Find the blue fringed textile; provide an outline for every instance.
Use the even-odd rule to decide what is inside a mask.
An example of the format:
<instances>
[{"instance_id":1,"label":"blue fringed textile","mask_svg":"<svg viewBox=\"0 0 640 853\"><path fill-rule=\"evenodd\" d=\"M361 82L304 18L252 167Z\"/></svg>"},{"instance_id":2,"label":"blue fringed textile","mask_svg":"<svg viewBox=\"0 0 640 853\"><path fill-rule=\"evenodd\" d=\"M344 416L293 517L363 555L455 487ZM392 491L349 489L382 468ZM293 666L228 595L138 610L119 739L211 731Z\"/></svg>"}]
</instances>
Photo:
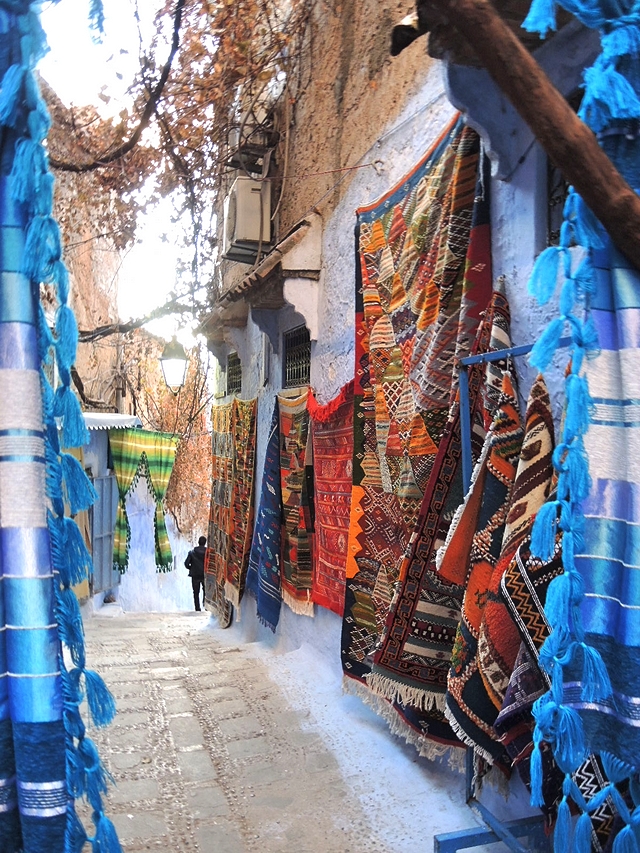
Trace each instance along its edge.
<instances>
[{"instance_id":1,"label":"blue fringed textile","mask_svg":"<svg viewBox=\"0 0 640 853\"><path fill-rule=\"evenodd\" d=\"M571 362L565 386L566 402L562 439L553 458L558 474L557 499L539 512L532 538L532 550L547 560L558 526L563 533L563 574L550 583L545 610L552 632L540 651L540 663L551 677L551 691L536 702L534 744L531 763L532 804L541 802L541 740L549 741L558 764L566 773L554 847L584 853L591 849L589 816L609 797L624 824L613 845L614 853L637 853L636 833L640 824L640 794L634 781L640 768L640 734L637 723L640 704L640 521L640 407L637 381L640 372L640 275L611 247L607 234L572 187L565 205L559 248L545 251L537 262L528 288L544 304L558 285L555 253L564 256L559 318L554 319L532 351L532 362L542 368L550 363L563 329L570 328L572 340ZM556 0L586 26L600 30L602 51L592 68L585 72L585 90L579 116L597 133L606 130L600 142L624 176L636 189L640 187L640 149L637 134L629 136L628 123L640 119L640 5L634 0ZM571 776L587 751L600 756L611 783L585 802ZM524 28L545 35L553 26L555 0L534 0ZM575 270L569 248L575 243L587 252ZM630 810L615 784L628 781L633 806ZM567 800L572 799L581 814L572 833Z\"/></svg>"},{"instance_id":2,"label":"blue fringed textile","mask_svg":"<svg viewBox=\"0 0 640 853\"><path fill-rule=\"evenodd\" d=\"M69 279L61 259L60 233L52 214L53 184L43 143L50 122L32 69L47 48L39 19L39 2L0 0L3 25L0 35L0 79L0 146L0 227L2 234L0 305L0 375L4 394L16 398L0 408L3 449L0 455L0 483L3 499L0 509L0 655L0 791L0 850L6 853L80 853L88 837L74 810L73 797L85 797L92 804L95 833L89 840L95 853L121 853L113 826L104 815L102 799L109 778L91 741L87 738L79 707L85 694L93 724L106 725L116 712L113 699L99 676L86 668L82 622L72 585L85 578L90 559L76 524L65 515L65 500L73 513L88 506L96 495L79 463L60 449L82 446L88 439L80 406L70 387L77 342L77 325L68 304ZM51 283L57 299L56 325L52 336L38 300L39 284ZM55 357L61 382L55 393L42 373L42 363L49 363ZM101 19L101 3L94 0L91 11L97 24ZM69 649L70 665L63 656L61 642ZM55 417L63 419L59 437Z\"/></svg>"}]
</instances>

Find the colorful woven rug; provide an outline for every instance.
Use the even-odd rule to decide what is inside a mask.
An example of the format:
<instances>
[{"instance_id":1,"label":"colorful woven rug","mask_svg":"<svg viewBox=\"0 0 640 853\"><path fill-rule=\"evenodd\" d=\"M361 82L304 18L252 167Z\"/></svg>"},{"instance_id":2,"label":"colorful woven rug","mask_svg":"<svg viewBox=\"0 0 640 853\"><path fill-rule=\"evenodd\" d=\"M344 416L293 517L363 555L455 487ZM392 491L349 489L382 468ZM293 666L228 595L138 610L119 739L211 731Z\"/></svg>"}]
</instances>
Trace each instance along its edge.
<instances>
[{"instance_id":1,"label":"colorful woven rug","mask_svg":"<svg viewBox=\"0 0 640 853\"><path fill-rule=\"evenodd\" d=\"M232 405L233 479L231 497L229 550L225 575L225 597L237 608L244 592L251 540L253 530L257 399L246 401L235 399Z\"/></svg>"},{"instance_id":2,"label":"colorful woven rug","mask_svg":"<svg viewBox=\"0 0 640 853\"><path fill-rule=\"evenodd\" d=\"M353 461L353 382L349 382L333 400L323 406L318 404L312 392L309 393L307 405L311 419L315 492L315 530L313 544L313 570L312 601L341 615L344 610L345 582Z\"/></svg>"},{"instance_id":3,"label":"colorful woven rug","mask_svg":"<svg viewBox=\"0 0 640 853\"><path fill-rule=\"evenodd\" d=\"M454 122L413 172L379 202L358 211L356 303L356 374L354 390L354 460L342 650L343 669L349 678L363 679L370 671L370 656L384 627L401 562L414 528L455 394L454 359L471 348L481 313L489 299L491 286L488 201L483 189L476 190L480 147L476 133Z\"/></svg>"},{"instance_id":4,"label":"colorful woven rug","mask_svg":"<svg viewBox=\"0 0 640 853\"><path fill-rule=\"evenodd\" d=\"M487 694L478 666L478 640L492 575L499 560L507 515L523 438L523 430L512 376L506 370L503 377L502 395L479 463L474 474L474 481L463 506L462 516L467 516L465 524L452 524L453 533L439 559L439 573L453 583L464 583L465 589L461 617L455 641L447 684L445 713L458 736L489 762L504 759L504 751L498 742L492 726L497 712ZM470 547L468 560L461 560L458 555L468 547L469 526L476 528ZM476 512L468 512L470 506ZM475 514L477 523L472 522Z\"/></svg>"},{"instance_id":5,"label":"colorful woven rug","mask_svg":"<svg viewBox=\"0 0 640 853\"><path fill-rule=\"evenodd\" d=\"M310 466L308 453L310 417L307 408L308 388L295 398L278 395L278 403L280 415L280 469L284 526L282 544L281 589L283 601L298 615L314 616L313 603L311 599L312 567L310 516L303 511L303 504L309 507L311 498L307 486Z\"/></svg>"},{"instance_id":6,"label":"colorful woven rug","mask_svg":"<svg viewBox=\"0 0 640 853\"><path fill-rule=\"evenodd\" d=\"M436 756L446 747L462 746L444 716L444 696L454 639L459 620L463 589L439 577L435 565L436 550L444 541L455 511L462 500L461 447L459 406L455 405L446 435L442 439L409 554L402 566L401 579L379 648L374 657L372 674L367 680L375 696L390 699L397 717L392 724L392 730L402 733L423 755ZM477 459L485 436L486 405L494 406L494 395L486 390L484 366L475 364L468 371L470 404L472 455ZM479 330L474 351L484 352L491 348L502 348L509 324L508 306L502 293L495 291ZM449 761L458 761L449 749Z\"/></svg>"},{"instance_id":7,"label":"colorful woven rug","mask_svg":"<svg viewBox=\"0 0 640 853\"><path fill-rule=\"evenodd\" d=\"M258 619L275 632L279 618L281 603L281 574L282 500L280 470L280 442L278 401L276 398L269 434L265 457L260 499L251 546L246 584L246 589L256 598Z\"/></svg>"},{"instance_id":8,"label":"colorful woven rug","mask_svg":"<svg viewBox=\"0 0 640 853\"><path fill-rule=\"evenodd\" d=\"M127 569L130 538L131 534L126 507L126 497L136 486L140 476L144 476L156 504L154 523L155 555L157 571L167 572L172 570L172 555L165 520L163 503L173 468L178 440L175 435L137 429L111 429L109 433L109 441L119 497L114 536L114 567L123 574Z\"/></svg>"},{"instance_id":9,"label":"colorful woven rug","mask_svg":"<svg viewBox=\"0 0 640 853\"><path fill-rule=\"evenodd\" d=\"M218 586L224 586L229 555L230 545L231 513L231 495L233 482L234 452L232 429L232 403L224 405L212 407L212 492L210 506L205 573L214 577Z\"/></svg>"},{"instance_id":10,"label":"colorful woven rug","mask_svg":"<svg viewBox=\"0 0 640 853\"><path fill-rule=\"evenodd\" d=\"M524 436L504 532L501 556L492 574L478 640L478 666L488 695L498 712L501 707L518 652L520 637L513 620L500 595L501 580L517 549L531 531L534 517L551 492L553 479L552 455L554 447L554 431L551 404L544 380L540 374L531 388L526 410Z\"/></svg>"}]
</instances>

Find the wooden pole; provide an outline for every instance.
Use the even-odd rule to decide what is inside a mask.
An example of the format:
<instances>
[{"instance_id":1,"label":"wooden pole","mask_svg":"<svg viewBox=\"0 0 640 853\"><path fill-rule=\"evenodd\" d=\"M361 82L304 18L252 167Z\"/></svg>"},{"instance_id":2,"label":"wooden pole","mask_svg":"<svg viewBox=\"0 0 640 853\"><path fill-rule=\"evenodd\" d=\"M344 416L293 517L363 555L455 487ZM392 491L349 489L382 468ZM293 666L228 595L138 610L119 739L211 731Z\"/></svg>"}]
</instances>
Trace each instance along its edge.
<instances>
[{"instance_id":1,"label":"wooden pole","mask_svg":"<svg viewBox=\"0 0 640 853\"><path fill-rule=\"evenodd\" d=\"M490 0L419 0L430 19L444 21L457 30L473 48L491 76L530 128L552 161L574 187L606 229L615 244L636 267L640 270L640 199L627 183L599 145L594 134L577 116L534 59L500 17Z\"/></svg>"}]
</instances>

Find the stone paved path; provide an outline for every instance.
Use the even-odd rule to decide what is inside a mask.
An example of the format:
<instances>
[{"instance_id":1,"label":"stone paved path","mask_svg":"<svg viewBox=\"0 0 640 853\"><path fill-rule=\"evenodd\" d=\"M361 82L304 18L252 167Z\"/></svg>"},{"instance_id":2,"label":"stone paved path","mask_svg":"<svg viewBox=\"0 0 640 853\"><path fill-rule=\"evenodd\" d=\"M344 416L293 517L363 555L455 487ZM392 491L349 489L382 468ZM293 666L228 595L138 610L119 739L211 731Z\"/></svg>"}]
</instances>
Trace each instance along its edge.
<instances>
[{"instance_id":1,"label":"stone paved path","mask_svg":"<svg viewBox=\"0 0 640 853\"><path fill-rule=\"evenodd\" d=\"M91 733L118 785L110 793L108 809L127 853L150 850L197 851L204 853L312 853L394 853L374 836L357 797L346 788L335 757L315 732L301 729L299 714L291 709L278 686L269 678L264 665L238 646L222 644L202 629L205 616L152 614L86 619L88 661L104 676L118 702L118 713L113 725Z\"/></svg>"}]
</instances>

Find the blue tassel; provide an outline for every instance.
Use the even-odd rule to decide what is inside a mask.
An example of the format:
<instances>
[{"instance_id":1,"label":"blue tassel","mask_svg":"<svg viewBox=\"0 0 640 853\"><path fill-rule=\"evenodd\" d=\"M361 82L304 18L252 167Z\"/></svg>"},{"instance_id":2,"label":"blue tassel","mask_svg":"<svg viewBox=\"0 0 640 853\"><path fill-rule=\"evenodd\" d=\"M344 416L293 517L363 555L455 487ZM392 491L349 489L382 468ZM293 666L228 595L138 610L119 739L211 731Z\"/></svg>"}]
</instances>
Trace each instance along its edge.
<instances>
[{"instance_id":1,"label":"blue tassel","mask_svg":"<svg viewBox=\"0 0 640 853\"><path fill-rule=\"evenodd\" d=\"M532 555L545 561L549 561L554 553L556 538L558 507L557 501L549 501L542 506L538 512L535 519L532 531L531 542L531 551Z\"/></svg>"},{"instance_id":2,"label":"blue tassel","mask_svg":"<svg viewBox=\"0 0 640 853\"><path fill-rule=\"evenodd\" d=\"M542 793L542 781L543 777L541 748L540 741L540 732L536 730L533 737L534 743L533 749L530 758L530 779L531 795L530 802L532 806L540 808L544 806L544 799Z\"/></svg>"},{"instance_id":3,"label":"blue tassel","mask_svg":"<svg viewBox=\"0 0 640 853\"><path fill-rule=\"evenodd\" d=\"M612 63L605 64L600 62L585 71L584 75L586 92L592 100L600 105L601 109L600 116L606 115L607 119L606 124L610 123L611 119L629 119L640 118L640 101L629 80L618 71ZM591 127L596 132L603 129L603 127Z\"/></svg>"},{"instance_id":4,"label":"blue tassel","mask_svg":"<svg viewBox=\"0 0 640 853\"><path fill-rule=\"evenodd\" d=\"M545 672L550 673L556 664L556 659L564 655L567 651L571 643L571 636L568 630L556 626L547 637L540 648L539 659L539 663L541 667Z\"/></svg>"},{"instance_id":5,"label":"blue tassel","mask_svg":"<svg viewBox=\"0 0 640 853\"><path fill-rule=\"evenodd\" d=\"M51 537L52 557L55 567L59 574L63 586L73 586L86 579L88 570L91 565L91 559L81 534L75 522L66 516L59 518L50 518L49 528Z\"/></svg>"},{"instance_id":6,"label":"blue tassel","mask_svg":"<svg viewBox=\"0 0 640 853\"><path fill-rule=\"evenodd\" d=\"M554 850L559 851L568 851L570 847L571 833L572 825L570 809L566 797L563 797L557 812L557 818L554 833Z\"/></svg>"},{"instance_id":7,"label":"blue tassel","mask_svg":"<svg viewBox=\"0 0 640 853\"><path fill-rule=\"evenodd\" d=\"M40 189L40 183L47 169L44 151L42 146L26 138L20 138L16 144L11 173L12 183L12 195L15 200L21 203L28 203L37 195Z\"/></svg>"},{"instance_id":8,"label":"blue tassel","mask_svg":"<svg viewBox=\"0 0 640 853\"><path fill-rule=\"evenodd\" d=\"M77 749L68 749L66 755L66 780L69 793L74 799L77 799L85 794L86 787L85 784L85 767L81 756Z\"/></svg>"},{"instance_id":9,"label":"blue tassel","mask_svg":"<svg viewBox=\"0 0 640 853\"><path fill-rule=\"evenodd\" d=\"M583 665L581 698L587 702L596 702L608 698L612 693L612 688L606 667L599 652L594 648L585 643L581 643L583 655Z\"/></svg>"},{"instance_id":10,"label":"blue tassel","mask_svg":"<svg viewBox=\"0 0 640 853\"><path fill-rule=\"evenodd\" d=\"M95 672L91 670L84 671L87 700L92 719L96 726L101 727L109 724L114 718L116 711L116 706L114 698L101 677Z\"/></svg>"},{"instance_id":11,"label":"blue tassel","mask_svg":"<svg viewBox=\"0 0 640 853\"><path fill-rule=\"evenodd\" d=\"M584 435L589 428L590 416L593 407L593 403L588 390L588 383L585 377L571 374L567 378L565 384L567 404L565 415L565 434L572 435Z\"/></svg>"},{"instance_id":12,"label":"blue tassel","mask_svg":"<svg viewBox=\"0 0 640 853\"><path fill-rule=\"evenodd\" d=\"M557 708L556 731L556 737L554 747L554 756L559 767L565 772L574 772L585 757L586 750L582 722L578 714L574 709L560 704Z\"/></svg>"},{"instance_id":13,"label":"blue tassel","mask_svg":"<svg viewBox=\"0 0 640 853\"><path fill-rule=\"evenodd\" d=\"M579 337L574 334L574 339L579 346L586 350L590 357L597 355L600 349L598 333L591 315L589 315L581 327ZM579 370L579 365L576 365L576 359L574 353L574 371Z\"/></svg>"},{"instance_id":14,"label":"blue tassel","mask_svg":"<svg viewBox=\"0 0 640 853\"><path fill-rule=\"evenodd\" d=\"M33 201L34 214L38 216L50 216L53 206L54 185L55 180L52 174L48 172L41 178L39 190Z\"/></svg>"},{"instance_id":15,"label":"blue tassel","mask_svg":"<svg viewBox=\"0 0 640 853\"><path fill-rule=\"evenodd\" d=\"M12 65L7 69L0 85L0 124L11 127L15 127L24 110L23 101L21 91L24 79L27 72L26 68L20 65Z\"/></svg>"},{"instance_id":16,"label":"blue tassel","mask_svg":"<svg viewBox=\"0 0 640 853\"><path fill-rule=\"evenodd\" d=\"M588 207L580 196L576 194L576 218L573 224L577 240L580 245L595 249L601 249L605 246L603 241L604 230L599 221Z\"/></svg>"},{"instance_id":17,"label":"blue tassel","mask_svg":"<svg viewBox=\"0 0 640 853\"><path fill-rule=\"evenodd\" d=\"M96 830L96 834L93 846L94 853L123 853L115 828L110 820L101 812L98 819Z\"/></svg>"},{"instance_id":18,"label":"blue tassel","mask_svg":"<svg viewBox=\"0 0 640 853\"><path fill-rule=\"evenodd\" d=\"M546 618L551 626L559 626L567 632L569 629L568 620L571 597L571 575L565 573L553 579L548 588L544 610Z\"/></svg>"},{"instance_id":19,"label":"blue tassel","mask_svg":"<svg viewBox=\"0 0 640 853\"><path fill-rule=\"evenodd\" d=\"M50 118L46 109L41 99L38 107L30 112L27 119L27 130L29 135L34 142L41 143L46 138L51 124Z\"/></svg>"},{"instance_id":20,"label":"blue tassel","mask_svg":"<svg viewBox=\"0 0 640 853\"><path fill-rule=\"evenodd\" d=\"M108 790L107 781L109 777L101 762L96 748L93 742L88 738L84 738L80 740L77 748L83 762L85 774L85 789L87 798L94 809L100 809L101 805L101 795L106 794Z\"/></svg>"},{"instance_id":21,"label":"blue tassel","mask_svg":"<svg viewBox=\"0 0 640 853\"><path fill-rule=\"evenodd\" d=\"M60 232L57 224L51 216L35 216L28 225L23 255L21 271L33 282L37 283L51 281L54 262L60 258L61 252Z\"/></svg>"},{"instance_id":22,"label":"blue tassel","mask_svg":"<svg viewBox=\"0 0 640 853\"><path fill-rule=\"evenodd\" d=\"M575 282L582 294L593 294L595 291L595 274L591 259L590 254L587 254L580 264L574 276Z\"/></svg>"},{"instance_id":23,"label":"blue tassel","mask_svg":"<svg viewBox=\"0 0 640 853\"><path fill-rule=\"evenodd\" d=\"M634 832L631 827L627 825L621 830L615 838L613 844L613 853L638 853L638 847Z\"/></svg>"},{"instance_id":24,"label":"blue tassel","mask_svg":"<svg viewBox=\"0 0 640 853\"><path fill-rule=\"evenodd\" d=\"M575 303L576 291L574 279L567 277L561 289L559 304L559 313L562 315L570 314Z\"/></svg>"},{"instance_id":25,"label":"blue tassel","mask_svg":"<svg viewBox=\"0 0 640 853\"><path fill-rule=\"evenodd\" d=\"M591 487L591 478L589 472L588 462L582 441L578 440L573 442L568 449L567 457L565 461L569 478L569 486L572 501L579 502L585 499L589 494Z\"/></svg>"},{"instance_id":26,"label":"blue tassel","mask_svg":"<svg viewBox=\"0 0 640 853\"><path fill-rule=\"evenodd\" d=\"M65 265L60 259L53 264L52 281L56 285L58 298L61 304L67 303L69 296L69 276Z\"/></svg>"},{"instance_id":27,"label":"blue tassel","mask_svg":"<svg viewBox=\"0 0 640 853\"><path fill-rule=\"evenodd\" d=\"M575 829L573 842L574 846L574 853L591 853L591 843L592 825L588 814L582 813L578 819Z\"/></svg>"},{"instance_id":28,"label":"blue tassel","mask_svg":"<svg viewBox=\"0 0 640 853\"><path fill-rule=\"evenodd\" d=\"M556 289L560 256L562 250L557 247L548 247L539 255L534 265L527 287L529 295L535 298L539 304L546 304L553 295Z\"/></svg>"},{"instance_id":29,"label":"blue tassel","mask_svg":"<svg viewBox=\"0 0 640 853\"><path fill-rule=\"evenodd\" d=\"M97 500L97 494L93 485L82 468L80 462L70 454L62 453L61 460L62 472L66 489L67 498L72 516L76 515L79 511L87 509Z\"/></svg>"},{"instance_id":30,"label":"blue tassel","mask_svg":"<svg viewBox=\"0 0 640 853\"><path fill-rule=\"evenodd\" d=\"M69 648L75 667L84 664L84 634L82 620L76 596L72 589L68 587L57 590L56 598L56 613L58 617L60 639Z\"/></svg>"},{"instance_id":31,"label":"blue tassel","mask_svg":"<svg viewBox=\"0 0 640 853\"><path fill-rule=\"evenodd\" d=\"M531 351L529 358L530 363L541 372L545 370L558 348L559 342L563 332L565 320L560 317L551 321L543 332Z\"/></svg>"},{"instance_id":32,"label":"blue tassel","mask_svg":"<svg viewBox=\"0 0 640 853\"><path fill-rule=\"evenodd\" d=\"M541 38L545 38L550 30L555 31L556 29L555 4L554 0L533 0L528 14L521 27L528 32L535 32L539 34Z\"/></svg>"},{"instance_id":33,"label":"blue tassel","mask_svg":"<svg viewBox=\"0 0 640 853\"><path fill-rule=\"evenodd\" d=\"M640 54L640 32L637 25L631 25L616 28L605 34L601 34L601 55L603 60L614 60L624 56Z\"/></svg>"},{"instance_id":34,"label":"blue tassel","mask_svg":"<svg viewBox=\"0 0 640 853\"><path fill-rule=\"evenodd\" d=\"M67 821L65 837L65 853L82 853L83 848L87 840L87 834L72 805L70 805L67 812Z\"/></svg>"},{"instance_id":35,"label":"blue tassel","mask_svg":"<svg viewBox=\"0 0 640 853\"><path fill-rule=\"evenodd\" d=\"M607 778L614 783L619 783L631 777L634 772L634 768L613 754L608 752L601 752L600 756Z\"/></svg>"},{"instance_id":36,"label":"blue tassel","mask_svg":"<svg viewBox=\"0 0 640 853\"><path fill-rule=\"evenodd\" d=\"M55 346L59 365L62 365L68 369L75 363L76 354L78 339L78 329L74 314L72 310L64 304L59 307L56 317L56 332L57 338Z\"/></svg>"},{"instance_id":37,"label":"blue tassel","mask_svg":"<svg viewBox=\"0 0 640 853\"><path fill-rule=\"evenodd\" d=\"M68 386L62 386L55 392L54 407L54 416L62 418L62 446L66 448L79 447L89 443L90 438L82 414L79 402Z\"/></svg>"}]
</instances>

